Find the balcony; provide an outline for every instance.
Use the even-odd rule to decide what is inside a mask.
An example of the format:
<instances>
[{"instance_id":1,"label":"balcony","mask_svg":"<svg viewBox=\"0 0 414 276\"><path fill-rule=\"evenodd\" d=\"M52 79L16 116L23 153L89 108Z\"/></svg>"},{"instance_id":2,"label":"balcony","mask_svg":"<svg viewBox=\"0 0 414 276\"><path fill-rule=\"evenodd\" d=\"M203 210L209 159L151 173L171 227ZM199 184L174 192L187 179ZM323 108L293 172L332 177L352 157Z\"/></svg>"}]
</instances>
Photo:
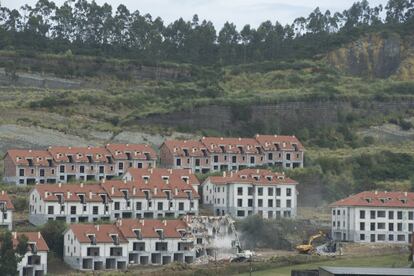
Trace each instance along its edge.
<instances>
[{"instance_id":1,"label":"balcony","mask_svg":"<svg viewBox=\"0 0 414 276\"><path fill-rule=\"evenodd\" d=\"M156 242L156 251L160 251L164 252L168 251L168 243L166 242Z\"/></svg>"},{"instance_id":2,"label":"balcony","mask_svg":"<svg viewBox=\"0 0 414 276\"><path fill-rule=\"evenodd\" d=\"M41 257L37 255L31 255L33 256L28 256L27 266L28 265L32 266L35 265L40 265L41 263Z\"/></svg>"},{"instance_id":3,"label":"balcony","mask_svg":"<svg viewBox=\"0 0 414 276\"><path fill-rule=\"evenodd\" d=\"M110 249L110 256L113 257L121 257L122 255L122 251L123 251L121 247L113 247L111 248Z\"/></svg>"},{"instance_id":4,"label":"balcony","mask_svg":"<svg viewBox=\"0 0 414 276\"><path fill-rule=\"evenodd\" d=\"M99 256L100 252L99 248L97 247L89 247L91 248L87 248L87 256Z\"/></svg>"}]
</instances>

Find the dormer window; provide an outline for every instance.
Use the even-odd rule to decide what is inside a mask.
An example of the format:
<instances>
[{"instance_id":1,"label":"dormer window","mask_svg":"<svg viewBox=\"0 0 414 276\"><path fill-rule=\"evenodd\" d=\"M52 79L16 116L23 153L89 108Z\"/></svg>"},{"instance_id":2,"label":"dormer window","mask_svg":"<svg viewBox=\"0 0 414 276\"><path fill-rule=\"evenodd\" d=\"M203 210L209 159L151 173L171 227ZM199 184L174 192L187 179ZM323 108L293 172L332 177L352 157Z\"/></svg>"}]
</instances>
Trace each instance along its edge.
<instances>
[{"instance_id":1,"label":"dormer window","mask_svg":"<svg viewBox=\"0 0 414 276\"><path fill-rule=\"evenodd\" d=\"M400 199L401 203L403 204L407 204L408 201L405 197L404 199Z\"/></svg>"},{"instance_id":2,"label":"dormer window","mask_svg":"<svg viewBox=\"0 0 414 276\"><path fill-rule=\"evenodd\" d=\"M187 233L185 229L178 229L177 231L180 235L182 240L183 239L186 237L186 233Z\"/></svg>"},{"instance_id":3,"label":"dormer window","mask_svg":"<svg viewBox=\"0 0 414 276\"><path fill-rule=\"evenodd\" d=\"M183 149L184 154L187 158L189 155L188 149Z\"/></svg>"},{"instance_id":4,"label":"dormer window","mask_svg":"<svg viewBox=\"0 0 414 276\"><path fill-rule=\"evenodd\" d=\"M131 154L130 152L125 152L126 156L127 156L127 160L131 160L132 159Z\"/></svg>"},{"instance_id":5,"label":"dormer window","mask_svg":"<svg viewBox=\"0 0 414 276\"><path fill-rule=\"evenodd\" d=\"M192 197L192 191L186 191L187 196L189 200L190 200L194 199Z\"/></svg>"},{"instance_id":6,"label":"dormer window","mask_svg":"<svg viewBox=\"0 0 414 276\"><path fill-rule=\"evenodd\" d=\"M149 176L144 176L142 177L144 181L144 182L148 182L149 180Z\"/></svg>"},{"instance_id":7,"label":"dormer window","mask_svg":"<svg viewBox=\"0 0 414 276\"><path fill-rule=\"evenodd\" d=\"M142 234L140 229L134 229L133 231L135 234L137 239L141 240L142 238Z\"/></svg>"},{"instance_id":8,"label":"dormer window","mask_svg":"<svg viewBox=\"0 0 414 276\"><path fill-rule=\"evenodd\" d=\"M260 176L253 176L253 179L257 181L260 179Z\"/></svg>"},{"instance_id":9,"label":"dormer window","mask_svg":"<svg viewBox=\"0 0 414 276\"><path fill-rule=\"evenodd\" d=\"M300 150L298 149L298 145L296 144L292 144L293 147L295 151L296 151Z\"/></svg>"},{"instance_id":10,"label":"dormer window","mask_svg":"<svg viewBox=\"0 0 414 276\"><path fill-rule=\"evenodd\" d=\"M189 177L185 176L181 178L183 179L182 180L187 184L189 183Z\"/></svg>"},{"instance_id":11,"label":"dormer window","mask_svg":"<svg viewBox=\"0 0 414 276\"><path fill-rule=\"evenodd\" d=\"M81 204L85 204L86 203L85 200L85 195L83 194L78 194L78 196L80 199Z\"/></svg>"},{"instance_id":12,"label":"dormer window","mask_svg":"<svg viewBox=\"0 0 414 276\"><path fill-rule=\"evenodd\" d=\"M128 200L129 199L128 190L121 190L122 194L123 192L124 198L124 199Z\"/></svg>"},{"instance_id":13,"label":"dormer window","mask_svg":"<svg viewBox=\"0 0 414 276\"><path fill-rule=\"evenodd\" d=\"M220 148L222 152L222 153L226 153L226 151L225 146L221 145Z\"/></svg>"},{"instance_id":14,"label":"dormer window","mask_svg":"<svg viewBox=\"0 0 414 276\"><path fill-rule=\"evenodd\" d=\"M96 236L93 234L87 234L88 239L89 238L91 245L96 245Z\"/></svg>"},{"instance_id":15,"label":"dormer window","mask_svg":"<svg viewBox=\"0 0 414 276\"><path fill-rule=\"evenodd\" d=\"M277 143L274 144L274 145L277 151L280 151L280 145Z\"/></svg>"},{"instance_id":16,"label":"dormer window","mask_svg":"<svg viewBox=\"0 0 414 276\"><path fill-rule=\"evenodd\" d=\"M364 199L367 203L371 203L372 201L372 199L370 198L366 198Z\"/></svg>"},{"instance_id":17,"label":"dormer window","mask_svg":"<svg viewBox=\"0 0 414 276\"><path fill-rule=\"evenodd\" d=\"M281 175L277 177L279 180L283 180L284 178L285 177Z\"/></svg>"},{"instance_id":18,"label":"dormer window","mask_svg":"<svg viewBox=\"0 0 414 276\"><path fill-rule=\"evenodd\" d=\"M247 179L247 176L245 175L241 175L241 179Z\"/></svg>"},{"instance_id":19,"label":"dormer window","mask_svg":"<svg viewBox=\"0 0 414 276\"><path fill-rule=\"evenodd\" d=\"M93 163L92 156L87 156L88 161L89 163Z\"/></svg>"},{"instance_id":20,"label":"dormer window","mask_svg":"<svg viewBox=\"0 0 414 276\"><path fill-rule=\"evenodd\" d=\"M74 161L73 160L73 156L71 155L66 156L68 157L69 163L73 163Z\"/></svg>"},{"instance_id":21,"label":"dormer window","mask_svg":"<svg viewBox=\"0 0 414 276\"><path fill-rule=\"evenodd\" d=\"M272 181L273 177L271 176L266 176L266 177L268 181Z\"/></svg>"},{"instance_id":22,"label":"dormer window","mask_svg":"<svg viewBox=\"0 0 414 276\"><path fill-rule=\"evenodd\" d=\"M156 231L159 236L159 239L162 240L165 238L164 234L164 230L162 229L157 229Z\"/></svg>"},{"instance_id":23,"label":"dormer window","mask_svg":"<svg viewBox=\"0 0 414 276\"><path fill-rule=\"evenodd\" d=\"M169 179L169 177L167 176L162 176L163 181L168 181Z\"/></svg>"},{"instance_id":24,"label":"dormer window","mask_svg":"<svg viewBox=\"0 0 414 276\"><path fill-rule=\"evenodd\" d=\"M110 236L113 241L114 245L119 245L119 236L116 234L111 234Z\"/></svg>"},{"instance_id":25,"label":"dormer window","mask_svg":"<svg viewBox=\"0 0 414 276\"><path fill-rule=\"evenodd\" d=\"M32 167L33 165L33 160L31 159L27 159L29 166Z\"/></svg>"},{"instance_id":26,"label":"dormer window","mask_svg":"<svg viewBox=\"0 0 414 276\"><path fill-rule=\"evenodd\" d=\"M30 252L33 254L37 254L37 247L36 243L28 243L28 247L30 248Z\"/></svg>"},{"instance_id":27,"label":"dormer window","mask_svg":"<svg viewBox=\"0 0 414 276\"><path fill-rule=\"evenodd\" d=\"M166 196L168 200L171 200L172 199L171 195L171 191L165 191Z\"/></svg>"}]
</instances>

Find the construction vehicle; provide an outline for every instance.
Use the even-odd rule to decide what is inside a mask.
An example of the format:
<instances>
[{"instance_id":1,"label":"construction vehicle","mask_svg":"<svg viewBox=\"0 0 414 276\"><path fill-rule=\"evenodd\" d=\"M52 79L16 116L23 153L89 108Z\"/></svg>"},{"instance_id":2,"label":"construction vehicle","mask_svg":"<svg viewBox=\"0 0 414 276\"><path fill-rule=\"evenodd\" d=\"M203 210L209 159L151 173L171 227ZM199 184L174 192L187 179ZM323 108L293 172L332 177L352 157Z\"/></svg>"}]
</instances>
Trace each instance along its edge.
<instances>
[{"instance_id":1,"label":"construction vehicle","mask_svg":"<svg viewBox=\"0 0 414 276\"><path fill-rule=\"evenodd\" d=\"M304 242L304 244L298 245L297 244L296 249L299 253L304 254L312 254L314 253L316 249L313 245L313 242L317 239L321 238L325 238L327 236L321 231L319 231L319 233L310 237L308 241L309 242Z\"/></svg>"},{"instance_id":2,"label":"construction vehicle","mask_svg":"<svg viewBox=\"0 0 414 276\"><path fill-rule=\"evenodd\" d=\"M248 250L244 250L242 249L238 234L235 227L235 222L230 216L226 216L226 217L228 221L232 232L235 236L235 240L233 242L233 247L235 247L237 251L236 256L230 259L230 262L243 262L251 259L255 254L253 251Z\"/></svg>"}]
</instances>

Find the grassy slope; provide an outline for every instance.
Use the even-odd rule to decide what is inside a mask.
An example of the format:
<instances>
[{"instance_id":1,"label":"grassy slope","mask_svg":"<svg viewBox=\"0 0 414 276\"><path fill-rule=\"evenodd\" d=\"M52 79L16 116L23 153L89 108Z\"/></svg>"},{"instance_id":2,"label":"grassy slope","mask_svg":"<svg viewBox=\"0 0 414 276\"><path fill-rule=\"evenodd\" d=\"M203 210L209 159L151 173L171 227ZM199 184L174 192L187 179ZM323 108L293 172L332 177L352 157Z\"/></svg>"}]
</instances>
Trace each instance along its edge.
<instances>
[{"instance_id":1,"label":"grassy slope","mask_svg":"<svg viewBox=\"0 0 414 276\"><path fill-rule=\"evenodd\" d=\"M406 267L411 264L408 260L408 256L403 254L398 255L392 255L380 256L368 257L338 258L327 261L307 264L295 265L283 267L262 271L253 272L252 275L259 276L290 276L292 270L309 269L316 269L321 266L327 266L360 267ZM249 275L249 273L241 274L242 275Z\"/></svg>"}]
</instances>

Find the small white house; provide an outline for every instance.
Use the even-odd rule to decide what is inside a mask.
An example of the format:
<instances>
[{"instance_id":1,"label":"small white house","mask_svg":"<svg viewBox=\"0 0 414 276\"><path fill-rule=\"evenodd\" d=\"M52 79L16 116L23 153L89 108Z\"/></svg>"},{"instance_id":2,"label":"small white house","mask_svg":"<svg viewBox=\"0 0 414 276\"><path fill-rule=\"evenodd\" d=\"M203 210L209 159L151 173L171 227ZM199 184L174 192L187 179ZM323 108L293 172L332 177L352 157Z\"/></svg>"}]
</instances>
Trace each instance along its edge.
<instances>
[{"instance_id":1,"label":"small white house","mask_svg":"<svg viewBox=\"0 0 414 276\"><path fill-rule=\"evenodd\" d=\"M18 232L20 233L12 232L13 241L13 245L17 246L19 237L25 235L28 239L28 249L22 260L18 264L17 271L18 269L19 276L42 276L47 274L47 254L49 249L47 245L40 232Z\"/></svg>"},{"instance_id":2,"label":"small white house","mask_svg":"<svg viewBox=\"0 0 414 276\"><path fill-rule=\"evenodd\" d=\"M127 251L128 247L128 242L119 230L114 224L101 225L81 224L71 224L64 234L64 261L72 267L72 268L84 271L105 270L103 269L114 270L124 270L127 268L128 260L128 255Z\"/></svg>"},{"instance_id":3,"label":"small white house","mask_svg":"<svg viewBox=\"0 0 414 276\"><path fill-rule=\"evenodd\" d=\"M334 240L348 241L366 243L397 243L404 244L411 243L414 226L414 193L404 192L391 192L365 191L341 200L331 204L332 212L332 236Z\"/></svg>"},{"instance_id":4,"label":"small white house","mask_svg":"<svg viewBox=\"0 0 414 276\"><path fill-rule=\"evenodd\" d=\"M10 198L7 193L8 192L2 191L1 190L0 197L0 227L7 227L8 230L12 230L13 219L13 215L14 207Z\"/></svg>"},{"instance_id":5,"label":"small white house","mask_svg":"<svg viewBox=\"0 0 414 276\"><path fill-rule=\"evenodd\" d=\"M252 169L244 169L244 170L228 173L224 172L222 176L212 176L206 179L202 185L203 203L211 208L216 216L230 215L236 218L244 218L248 216L258 214L264 218L295 217L297 209L297 192L296 188L297 182L280 173L275 173L268 170Z\"/></svg>"}]
</instances>

